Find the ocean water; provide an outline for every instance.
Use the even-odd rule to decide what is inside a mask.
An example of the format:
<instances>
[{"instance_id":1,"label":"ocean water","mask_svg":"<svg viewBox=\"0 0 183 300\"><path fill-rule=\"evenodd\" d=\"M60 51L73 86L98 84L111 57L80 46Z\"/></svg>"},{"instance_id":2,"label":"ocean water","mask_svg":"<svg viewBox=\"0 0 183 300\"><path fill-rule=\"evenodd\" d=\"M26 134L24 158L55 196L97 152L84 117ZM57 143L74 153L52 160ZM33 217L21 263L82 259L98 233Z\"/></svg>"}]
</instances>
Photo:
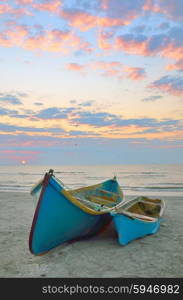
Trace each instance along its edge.
<instances>
[{"instance_id":1,"label":"ocean water","mask_svg":"<svg viewBox=\"0 0 183 300\"><path fill-rule=\"evenodd\" d=\"M33 185L43 177L45 173L51 168L54 170L54 174L64 183L66 187L70 189L95 184L106 180L116 175L119 183L125 195L164 196L183 196L183 165L160 165L118 165L74 166L32 166L28 165L12 166L0 166L0 191L17 192L15 191L24 192L29 192Z\"/></svg>"}]
</instances>

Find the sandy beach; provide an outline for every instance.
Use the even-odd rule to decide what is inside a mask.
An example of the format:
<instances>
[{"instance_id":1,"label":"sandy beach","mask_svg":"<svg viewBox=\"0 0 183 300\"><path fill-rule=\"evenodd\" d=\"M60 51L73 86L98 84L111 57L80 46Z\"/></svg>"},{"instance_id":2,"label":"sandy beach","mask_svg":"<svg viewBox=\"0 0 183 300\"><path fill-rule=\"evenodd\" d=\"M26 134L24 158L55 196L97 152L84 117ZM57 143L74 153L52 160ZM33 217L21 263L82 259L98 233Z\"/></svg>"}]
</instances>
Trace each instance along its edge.
<instances>
[{"instance_id":1,"label":"sandy beach","mask_svg":"<svg viewBox=\"0 0 183 300\"><path fill-rule=\"evenodd\" d=\"M33 203L32 199L28 193L0 192L0 199L0 277L80 277L109 277L107 278L118 277L183 277L183 258L182 254L183 244L183 236L182 232L183 224L183 199L180 197L162 197L166 203L166 207L163 220L160 229L156 234L136 240L125 246L120 246L118 243L115 230L112 223L105 232L95 237L71 243L66 243L56 248L43 256L34 256L29 252L28 245L28 239L34 211Z\"/></svg>"}]
</instances>

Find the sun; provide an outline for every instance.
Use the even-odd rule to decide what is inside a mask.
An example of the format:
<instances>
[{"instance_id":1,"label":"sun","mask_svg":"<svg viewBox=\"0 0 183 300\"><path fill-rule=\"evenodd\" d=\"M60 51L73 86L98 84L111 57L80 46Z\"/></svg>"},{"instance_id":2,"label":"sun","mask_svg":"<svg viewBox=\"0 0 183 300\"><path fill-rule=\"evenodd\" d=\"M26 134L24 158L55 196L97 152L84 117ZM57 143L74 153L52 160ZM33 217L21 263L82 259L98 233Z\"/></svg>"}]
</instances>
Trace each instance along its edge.
<instances>
[{"instance_id":1,"label":"sun","mask_svg":"<svg viewBox=\"0 0 183 300\"><path fill-rule=\"evenodd\" d=\"M26 163L25 159L24 161L23 159L21 162L22 165L25 165Z\"/></svg>"}]
</instances>

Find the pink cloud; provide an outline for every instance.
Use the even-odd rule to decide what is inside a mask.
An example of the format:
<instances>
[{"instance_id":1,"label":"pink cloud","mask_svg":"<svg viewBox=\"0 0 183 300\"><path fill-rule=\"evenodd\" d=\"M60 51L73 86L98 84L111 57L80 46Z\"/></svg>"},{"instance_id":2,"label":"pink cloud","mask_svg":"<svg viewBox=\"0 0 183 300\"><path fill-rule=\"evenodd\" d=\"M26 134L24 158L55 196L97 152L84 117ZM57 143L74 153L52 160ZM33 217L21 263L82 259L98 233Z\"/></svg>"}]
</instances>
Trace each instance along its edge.
<instances>
[{"instance_id":1,"label":"pink cloud","mask_svg":"<svg viewBox=\"0 0 183 300\"><path fill-rule=\"evenodd\" d=\"M146 0L146 1L143 6L143 9L146 11L150 10L151 11L155 12L159 12L160 10L159 6L156 4L155 4L154 0Z\"/></svg>"},{"instance_id":2,"label":"pink cloud","mask_svg":"<svg viewBox=\"0 0 183 300\"><path fill-rule=\"evenodd\" d=\"M84 70L86 71L87 69L90 70L99 71L103 76L110 77L114 77L118 79L127 78L128 78L132 80L140 80L145 79L146 75L145 71L143 68L135 67L131 67L124 65L121 63L117 61L107 62L102 61L98 61L96 62L91 64L87 64L83 65L74 63L67 65L67 69L73 71L80 72Z\"/></svg>"},{"instance_id":3,"label":"pink cloud","mask_svg":"<svg viewBox=\"0 0 183 300\"><path fill-rule=\"evenodd\" d=\"M112 42L113 43L112 39L113 35L113 32L108 32L106 33L102 31L100 31L97 37L97 41L98 45L99 48L105 51L110 50L111 50L113 46Z\"/></svg>"},{"instance_id":4,"label":"pink cloud","mask_svg":"<svg viewBox=\"0 0 183 300\"><path fill-rule=\"evenodd\" d=\"M36 3L32 5L33 8L41 11L47 11L51 13L58 13L62 3L62 1L58 0L51 0L53 1L48 1L44 3Z\"/></svg>"},{"instance_id":5,"label":"pink cloud","mask_svg":"<svg viewBox=\"0 0 183 300\"><path fill-rule=\"evenodd\" d=\"M162 56L167 57L173 58L177 60L179 60L183 58L183 45L176 45L176 43L174 42L169 43L166 48L162 49L161 54Z\"/></svg>"},{"instance_id":6,"label":"pink cloud","mask_svg":"<svg viewBox=\"0 0 183 300\"><path fill-rule=\"evenodd\" d=\"M0 34L0 45L5 47L9 47L18 46L24 48L24 49L33 51L38 50L58 53L62 53L66 54L73 51L77 51L81 50L85 52L90 53L92 49L89 43L78 36L74 32L70 31L64 31L57 29L50 30L46 30L41 33L37 32L34 36L30 34L30 30L27 26L13 24L13 27L11 27L7 30L1 33Z\"/></svg>"},{"instance_id":7,"label":"pink cloud","mask_svg":"<svg viewBox=\"0 0 183 300\"><path fill-rule=\"evenodd\" d=\"M69 70L76 71L82 71L84 68L84 66L76 63L71 63L67 65L67 69Z\"/></svg>"},{"instance_id":8,"label":"pink cloud","mask_svg":"<svg viewBox=\"0 0 183 300\"><path fill-rule=\"evenodd\" d=\"M26 163L28 162L32 162L36 160L40 152L41 151L37 151L19 150L1 150L0 152L2 156L3 156L5 160L21 163L22 162Z\"/></svg>"},{"instance_id":9,"label":"pink cloud","mask_svg":"<svg viewBox=\"0 0 183 300\"><path fill-rule=\"evenodd\" d=\"M165 68L170 71L175 70L183 70L183 59L182 59L178 61L174 64L170 64Z\"/></svg>"},{"instance_id":10,"label":"pink cloud","mask_svg":"<svg viewBox=\"0 0 183 300\"><path fill-rule=\"evenodd\" d=\"M9 5L5 3L6 4L0 4L0 14L3 14L11 12L12 9L10 5L9 7Z\"/></svg>"},{"instance_id":11,"label":"pink cloud","mask_svg":"<svg viewBox=\"0 0 183 300\"><path fill-rule=\"evenodd\" d=\"M115 18L105 17L95 16L90 14L86 12L80 11L74 11L76 10L70 11L66 11L62 10L60 13L60 16L66 19L70 24L70 26L77 28L78 28L82 31L87 31L93 28L97 27L101 28L112 27L121 26L125 25L127 21L125 21L120 18Z\"/></svg>"},{"instance_id":12,"label":"pink cloud","mask_svg":"<svg viewBox=\"0 0 183 300\"><path fill-rule=\"evenodd\" d=\"M150 54L147 48L147 41L146 39L142 41L143 40L139 40L139 41L132 38L130 39L126 39L126 37L120 36L118 37L116 37L115 44L114 46L116 50L122 50L130 54L134 54L143 55L145 56L150 55Z\"/></svg>"},{"instance_id":13,"label":"pink cloud","mask_svg":"<svg viewBox=\"0 0 183 300\"><path fill-rule=\"evenodd\" d=\"M102 0L101 3L102 1L101 6L104 10L107 10L109 6L109 0Z\"/></svg>"},{"instance_id":14,"label":"pink cloud","mask_svg":"<svg viewBox=\"0 0 183 300\"><path fill-rule=\"evenodd\" d=\"M174 39L172 38L167 37L166 35L162 36L154 35L156 36L148 37L144 36L143 39L140 35L135 37L136 36L130 35L123 35L125 36L120 36L116 37L114 45L114 47L117 51L121 51L121 50L129 54L132 54L144 56L154 56L159 54L163 57L167 57L177 59L175 60L182 59L183 57L183 45L182 45L178 42L178 38L174 37ZM158 38L160 41L157 42Z\"/></svg>"},{"instance_id":15,"label":"pink cloud","mask_svg":"<svg viewBox=\"0 0 183 300\"><path fill-rule=\"evenodd\" d=\"M108 62L99 61L94 64L94 65L90 66L94 69L99 69L97 70L102 71L102 75L109 77L115 77L119 79L121 78L123 74L122 69L122 64L119 62L114 61L112 62Z\"/></svg>"},{"instance_id":16,"label":"pink cloud","mask_svg":"<svg viewBox=\"0 0 183 300\"><path fill-rule=\"evenodd\" d=\"M163 92L174 95L175 96L182 96L183 94L183 79L182 77L178 77L164 76L158 80L155 81L148 87L158 89L162 91Z\"/></svg>"},{"instance_id":17,"label":"pink cloud","mask_svg":"<svg viewBox=\"0 0 183 300\"><path fill-rule=\"evenodd\" d=\"M7 30L6 33L6 38L7 36L11 46L12 45L14 44L18 46L21 46L22 44L23 39L26 38L26 37L28 34L29 33L27 28L25 27L27 26L20 26L16 25L14 28L14 30Z\"/></svg>"},{"instance_id":18,"label":"pink cloud","mask_svg":"<svg viewBox=\"0 0 183 300\"><path fill-rule=\"evenodd\" d=\"M32 15L32 13L25 8L21 7L23 8L14 8L8 4L6 3L2 4L0 4L0 14L10 14L15 17L16 17L16 18L21 16L24 15Z\"/></svg>"},{"instance_id":19,"label":"pink cloud","mask_svg":"<svg viewBox=\"0 0 183 300\"><path fill-rule=\"evenodd\" d=\"M21 5L25 5L33 3L34 0L16 0L16 3Z\"/></svg>"},{"instance_id":20,"label":"pink cloud","mask_svg":"<svg viewBox=\"0 0 183 300\"><path fill-rule=\"evenodd\" d=\"M143 68L135 67L125 67L124 71L125 71L130 74L127 75L127 78L129 78L133 80L141 80L145 79L146 75L146 74Z\"/></svg>"}]
</instances>

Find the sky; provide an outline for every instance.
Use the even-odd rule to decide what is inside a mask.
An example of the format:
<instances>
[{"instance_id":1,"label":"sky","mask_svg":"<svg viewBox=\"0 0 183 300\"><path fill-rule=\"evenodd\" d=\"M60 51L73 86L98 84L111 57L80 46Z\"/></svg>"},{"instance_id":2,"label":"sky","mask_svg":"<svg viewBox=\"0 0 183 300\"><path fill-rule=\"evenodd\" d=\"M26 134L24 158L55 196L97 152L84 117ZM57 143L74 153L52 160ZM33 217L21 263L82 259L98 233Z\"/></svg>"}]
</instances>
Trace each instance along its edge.
<instances>
[{"instance_id":1,"label":"sky","mask_svg":"<svg viewBox=\"0 0 183 300\"><path fill-rule=\"evenodd\" d=\"M160 163L164 164L183 163L183 0L30 0L0 0L0 164L21 165L48 165L130 164L148 164Z\"/></svg>"}]
</instances>

